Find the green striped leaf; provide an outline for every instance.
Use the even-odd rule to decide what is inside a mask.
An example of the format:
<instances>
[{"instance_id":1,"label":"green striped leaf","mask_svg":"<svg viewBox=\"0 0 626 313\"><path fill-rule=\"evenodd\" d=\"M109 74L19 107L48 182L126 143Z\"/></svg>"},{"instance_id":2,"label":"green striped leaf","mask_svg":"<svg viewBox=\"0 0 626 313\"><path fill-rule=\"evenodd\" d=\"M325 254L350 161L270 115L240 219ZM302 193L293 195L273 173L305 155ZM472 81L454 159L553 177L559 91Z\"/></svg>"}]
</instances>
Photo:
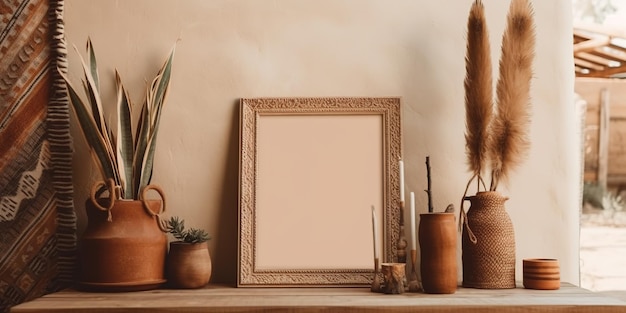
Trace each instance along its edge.
<instances>
[{"instance_id":1,"label":"green striped leaf","mask_svg":"<svg viewBox=\"0 0 626 313\"><path fill-rule=\"evenodd\" d=\"M118 71L115 70L117 91L117 135L116 146L118 170L122 181L122 198L137 198L132 185L134 145L132 134L131 106L128 94L122 83Z\"/></svg>"},{"instance_id":2,"label":"green striped leaf","mask_svg":"<svg viewBox=\"0 0 626 313\"><path fill-rule=\"evenodd\" d=\"M151 182L154 158L156 150L156 140L161 116L162 108L165 102L168 93L170 82L172 64L175 51L175 47L173 47L168 58L155 78L150 85L150 89L147 91L147 95L145 105L146 111L150 113L143 116L143 123L150 123L149 127L142 127L142 129L147 129L146 137L139 137L138 141L147 138L147 142L141 144L143 151L137 151L137 156L141 158L141 165L135 164L140 173L138 189L139 191ZM135 161L139 160L136 157Z\"/></svg>"},{"instance_id":3,"label":"green striped leaf","mask_svg":"<svg viewBox=\"0 0 626 313\"><path fill-rule=\"evenodd\" d=\"M100 134L90 112L87 107L80 98L69 80L61 70L57 69L63 79L66 83L72 106L81 127L84 136L91 149L92 155L97 160L97 164L102 174L105 179L112 178L115 180L116 176L115 170L112 165L113 163L108 152L103 138Z\"/></svg>"}]
</instances>

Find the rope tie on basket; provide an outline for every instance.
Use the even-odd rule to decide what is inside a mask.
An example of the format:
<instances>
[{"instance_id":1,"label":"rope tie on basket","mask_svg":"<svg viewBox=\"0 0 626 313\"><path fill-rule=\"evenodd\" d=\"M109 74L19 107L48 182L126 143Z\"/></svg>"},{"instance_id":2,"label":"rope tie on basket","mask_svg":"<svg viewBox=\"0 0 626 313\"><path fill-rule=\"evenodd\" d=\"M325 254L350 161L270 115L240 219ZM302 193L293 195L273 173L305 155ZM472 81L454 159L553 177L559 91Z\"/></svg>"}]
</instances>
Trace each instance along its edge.
<instances>
[{"instance_id":1,"label":"rope tie on basket","mask_svg":"<svg viewBox=\"0 0 626 313\"><path fill-rule=\"evenodd\" d=\"M155 185L148 185L143 188L140 194L140 200L142 201L144 209L151 217L155 217L157 225L162 232L167 232L166 222L161 218L161 214L163 214L166 210L166 200L165 195L163 191L159 186ZM161 198L162 202L162 205L156 213L150 209L146 195L149 190L153 190L157 192Z\"/></svg>"},{"instance_id":2,"label":"rope tie on basket","mask_svg":"<svg viewBox=\"0 0 626 313\"><path fill-rule=\"evenodd\" d=\"M111 177L105 181L99 181L92 186L90 194L90 199L96 208L102 211L107 212L107 221L112 223L112 215L111 210L114 205L114 201L121 199L121 187L116 185L113 179ZM107 207L103 207L97 200L106 190L110 193L108 198L109 202Z\"/></svg>"},{"instance_id":3,"label":"rope tie on basket","mask_svg":"<svg viewBox=\"0 0 626 313\"><path fill-rule=\"evenodd\" d=\"M475 244L477 243L477 239L475 235L471 229L468 222L467 214L464 209L464 204L466 200L470 200L470 198L466 196L470 185L474 179L478 176L475 173L474 175L469 181L466 186L466 188L460 204L459 223L459 231L462 231L463 226L466 230L469 238L472 243Z\"/></svg>"}]
</instances>

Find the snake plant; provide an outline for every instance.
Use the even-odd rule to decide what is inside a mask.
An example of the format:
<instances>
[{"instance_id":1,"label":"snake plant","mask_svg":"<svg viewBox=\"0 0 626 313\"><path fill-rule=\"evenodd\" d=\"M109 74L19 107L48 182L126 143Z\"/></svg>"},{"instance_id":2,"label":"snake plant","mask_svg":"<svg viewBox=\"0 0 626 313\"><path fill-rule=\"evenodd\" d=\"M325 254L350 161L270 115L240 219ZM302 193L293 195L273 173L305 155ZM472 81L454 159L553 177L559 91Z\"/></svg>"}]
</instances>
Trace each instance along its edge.
<instances>
[{"instance_id":1,"label":"snake plant","mask_svg":"<svg viewBox=\"0 0 626 313\"><path fill-rule=\"evenodd\" d=\"M99 77L96 58L92 43L89 38L86 46L88 62L78 53L81 61L84 73L83 85L87 101L83 101L66 75L59 69L60 74L66 82L70 99L84 136L89 145L92 156L97 164L105 181L112 179L115 183L119 193L118 197L125 199L137 199L142 189L150 183L153 169L153 162L156 146L156 141L162 109L166 99L170 82L171 68L175 50L174 46L159 72L147 87L146 95L133 137L132 106L128 93L121 81L119 73L115 70L116 92L116 115L109 119L105 118L99 85Z\"/></svg>"}]
</instances>

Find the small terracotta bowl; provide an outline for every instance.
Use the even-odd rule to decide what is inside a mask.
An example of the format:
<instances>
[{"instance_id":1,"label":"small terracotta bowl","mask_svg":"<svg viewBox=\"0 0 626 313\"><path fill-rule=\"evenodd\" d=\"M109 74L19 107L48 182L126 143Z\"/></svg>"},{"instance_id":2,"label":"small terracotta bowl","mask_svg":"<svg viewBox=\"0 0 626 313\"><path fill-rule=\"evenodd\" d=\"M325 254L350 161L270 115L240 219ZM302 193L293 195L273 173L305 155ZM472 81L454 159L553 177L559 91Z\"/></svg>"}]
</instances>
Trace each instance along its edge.
<instances>
[{"instance_id":1,"label":"small terracotta bowl","mask_svg":"<svg viewBox=\"0 0 626 313\"><path fill-rule=\"evenodd\" d=\"M560 274L559 263L557 259L523 259L523 286L528 289L549 290L555 290L560 288Z\"/></svg>"}]
</instances>

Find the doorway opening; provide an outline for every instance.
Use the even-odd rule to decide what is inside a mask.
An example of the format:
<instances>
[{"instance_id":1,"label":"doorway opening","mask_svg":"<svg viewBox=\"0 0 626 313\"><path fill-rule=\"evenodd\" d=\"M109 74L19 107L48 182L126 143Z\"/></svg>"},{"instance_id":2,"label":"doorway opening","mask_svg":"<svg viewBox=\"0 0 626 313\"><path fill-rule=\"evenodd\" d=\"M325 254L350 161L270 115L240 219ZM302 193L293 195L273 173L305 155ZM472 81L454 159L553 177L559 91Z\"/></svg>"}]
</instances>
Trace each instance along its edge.
<instances>
[{"instance_id":1,"label":"doorway opening","mask_svg":"<svg viewBox=\"0 0 626 313\"><path fill-rule=\"evenodd\" d=\"M626 290L626 217L626 0L573 0L573 28L574 58L576 75L575 86L577 109L582 108L583 122L584 175L583 206L580 229L580 253L581 287L595 291Z\"/></svg>"}]
</instances>

